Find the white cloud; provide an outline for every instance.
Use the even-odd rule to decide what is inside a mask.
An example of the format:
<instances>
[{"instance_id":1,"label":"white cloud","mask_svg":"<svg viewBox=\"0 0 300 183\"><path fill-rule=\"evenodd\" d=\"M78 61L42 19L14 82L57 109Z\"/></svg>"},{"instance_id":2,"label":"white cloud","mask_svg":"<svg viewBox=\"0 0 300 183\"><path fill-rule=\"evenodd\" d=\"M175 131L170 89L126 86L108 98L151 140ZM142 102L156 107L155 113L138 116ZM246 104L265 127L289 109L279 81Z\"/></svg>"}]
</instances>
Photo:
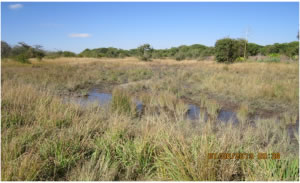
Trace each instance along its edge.
<instances>
[{"instance_id":1,"label":"white cloud","mask_svg":"<svg viewBox=\"0 0 300 183\"><path fill-rule=\"evenodd\" d=\"M74 33L67 35L72 38L78 38L76 37L81 38L86 38L92 36L90 34L86 33Z\"/></svg>"},{"instance_id":2,"label":"white cloud","mask_svg":"<svg viewBox=\"0 0 300 183\"><path fill-rule=\"evenodd\" d=\"M12 4L8 6L10 7L9 8L14 10L22 8L24 6L21 4Z\"/></svg>"}]
</instances>

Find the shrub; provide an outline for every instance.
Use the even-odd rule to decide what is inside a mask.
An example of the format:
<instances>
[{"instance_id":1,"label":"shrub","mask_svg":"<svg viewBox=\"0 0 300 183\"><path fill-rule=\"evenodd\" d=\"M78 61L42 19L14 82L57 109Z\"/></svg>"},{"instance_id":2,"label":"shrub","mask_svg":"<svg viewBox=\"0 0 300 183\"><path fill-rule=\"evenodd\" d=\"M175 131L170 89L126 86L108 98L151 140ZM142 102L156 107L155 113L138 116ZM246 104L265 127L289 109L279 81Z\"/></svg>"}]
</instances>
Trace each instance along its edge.
<instances>
[{"instance_id":1,"label":"shrub","mask_svg":"<svg viewBox=\"0 0 300 183\"><path fill-rule=\"evenodd\" d=\"M234 61L238 62L242 62L246 60L244 57L239 57Z\"/></svg>"},{"instance_id":2,"label":"shrub","mask_svg":"<svg viewBox=\"0 0 300 183\"><path fill-rule=\"evenodd\" d=\"M206 48L201 52L200 57L201 60L205 60L205 59L209 58L209 57L214 55L215 49L212 47L208 47Z\"/></svg>"},{"instance_id":3,"label":"shrub","mask_svg":"<svg viewBox=\"0 0 300 183\"><path fill-rule=\"evenodd\" d=\"M185 58L184 52L180 51L175 54L175 59L178 61L184 60Z\"/></svg>"},{"instance_id":4,"label":"shrub","mask_svg":"<svg viewBox=\"0 0 300 183\"><path fill-rule=\"evenodd\" d=\"M63 54L64 57L76 57L76 54L72 52L68 51L64 51Z\"/></svg>"},{"instance_id":5,"label":"shrub","mask_svg":"<svg viewBox=\"0 0 300 183\"><path fill-rule=\"evenodd\" d=\"M37 51L35 52L35 56L40 62L44 56L45 58L45 53L42 51Z\"/></svg>"},{"instance_id":6,"label":"shrub","mask_svg":"<svg viewBox=\"0 0 300 183\"><path fill-rule=\"evenodd\" d=\"M60 57L60 55L55 52L50 52L52 53L48 53L46 56L47 59L55 59Z\"/></svg>"},{"instance_id":7,"label":"shrub","mask_svg":"<svg viewBox=\"0 0 300 183\"><path fill-rule=\"evenodd\" d=\"M276 53L272 53L267 56L274 58L279 58L280 56L281 55Z\"/></svg>"},{"instance_id":8,"label":"shrub","mask_svg":"<svg viewBox=\"0 0 300 183\"><path fill-rule=\"evenodd\" d=\"M294 55L293 57L292 55L292 60L299 60L299 56L298 55Z\"/></svg>"},{"instance_id":9,"label":"shrub","mask_svg":"<svg viewBox=\"0 0 300 183\"><path fill-rule=\"evenodd\" d=\"M253 43L248 43L247 46L247 54L251 56L254 56L259 54L261 49L263 48L263 46Z\"/></svg>"},{"instance_id":10,"label":"shrub","mask_svg":"<svg viewBox=\"0 0 300 183\"><path fill-rule=\"evenodd\" d=\"M238 57L238 41L230 38L226 38L218 40L217 41L215 45L215 50L216 58L217 62L231 62L235 61Z\"/></svg>"},{"instance_id":11,"label":"shrub","mask_svg":"<svg viewBox=\"0 0 300 183\"><path fill-rule=\"evenodd\" d=\"M164 58L163 53L162 51L158 50L154 50L152 54L152 58L159 59Z\"/></svg>"},{"instance_id":12,"label":"shrub","mask_svg":"<svg viewBox=\"0 0 300 183\"><path fill-rule=\"evenodd\" d=\"M271 57L265 61L269 62L280 62L280 58L274 57Z\"/></svg>"},{"instance_id":13,"label":"shrub","mask_svg":"<svg viewBox=\"0 0 300 183\"><path fill-rule=\"evenodd\" d=\"M124 53L119 53L118 56L120 58L125 58L126 56L126 54Z\"/></svg>"},{"instance_id":14,"label":"shrub","mask_svg":"<svg viewBox=\"0 0 300 183\"><path fill-rule=\"evenodd\" d=\"M23 63L31 63L29 62L29 58L28 54L24 53L22 53L18 55L15 57L16 62L17 61Z\"/></svg>"},{"instance_id":15,"label":"shrub","mask_svg":"<svg viewBox=\"0 0 300 183\"><path fill-rule=\"evenodd\" d=\"M265 61L270 62L279 62L280 60L280 54L274 53L270 54L268 56L269 58Z\"/></svg>"},{"instance_id":16,"label":"shrub","mask_svg":"<svg viewBox=\"0 0 300 183\"><path fill-rule=\"evenodd\" d=\"M144 44L137 48L138 55L140 60L144 61L148 61L151 60L152 56L153 48L151 48L150 44Z\"/></svg>"},{"instance_id":17,"label":"shrub","mask_svg":"<svg viewBox=\"0 0 300 183\"><path fill-rule=\"evenodd\" d=\"M6 42L2 41L1 42L1 58L5 58L9 57L9 56L11 53L11 48Z\"/></svg>"}]
</instances>

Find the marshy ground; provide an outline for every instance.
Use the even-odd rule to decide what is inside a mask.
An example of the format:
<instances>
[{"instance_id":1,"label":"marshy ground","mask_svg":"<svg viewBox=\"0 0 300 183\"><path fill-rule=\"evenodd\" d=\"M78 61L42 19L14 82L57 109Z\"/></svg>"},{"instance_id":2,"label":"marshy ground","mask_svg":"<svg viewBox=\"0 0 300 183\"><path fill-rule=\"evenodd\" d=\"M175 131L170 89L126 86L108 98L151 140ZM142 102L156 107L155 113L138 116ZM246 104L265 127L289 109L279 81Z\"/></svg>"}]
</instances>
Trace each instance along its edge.
<instances>
[{"instance_id":1,"label":"marshy ground","mask_svg":"<svg viewBox=\"0 0 300 183\"><path fill-rule=\"evenodd\" d=\"M170 59L154 60L150 62L141 62L134 58L115 59L69 58L38 61L32 59L31 64L22 64L7 60L2 61L2 94L1 153L2 180L186 180L299 180L299 137L298 133L299 119L299 62L268 63L264 62L249 62L230 64L219 64L213 61L197 61L191 60L178 62ZM214 160L208 159L208 153L254 153L254 160L240 159ZM259 153L280 153L280 161L270 158L262 160L255 157ZM97 97L93 100L93 91L96 96L105 93L108 101L105 106L97 104ZM199 111L199 116L192 119L186 117L190 111ZM231 119L221 120L229 113L233 113L235 117ZM84 106L79 102L75 102L79 99L86 101Z\"/></svg>"}]
</instances>

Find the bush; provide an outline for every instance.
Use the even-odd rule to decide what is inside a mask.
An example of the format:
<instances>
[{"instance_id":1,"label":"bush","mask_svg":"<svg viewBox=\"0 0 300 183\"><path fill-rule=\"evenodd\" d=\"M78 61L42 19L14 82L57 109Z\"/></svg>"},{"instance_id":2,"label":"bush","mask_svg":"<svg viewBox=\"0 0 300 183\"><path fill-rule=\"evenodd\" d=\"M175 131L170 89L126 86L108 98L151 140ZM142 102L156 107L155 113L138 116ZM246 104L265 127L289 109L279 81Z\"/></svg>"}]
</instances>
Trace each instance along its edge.
<instances>
[{"instance_id":1,"label":"bush","mask_svg":"<svg viewBox=\"0 0 300 183\"><path fill-rule=\"evenodd\" d=\"M265 61L268 62L279 62L280 60L280 54L274 53L270 54L268 56L269 58Z\"/></svg>"},{"instance_id":2,"label":"bush","mask_svg":"<svg viewBox=\"0 0 300 183\"><path fill-rule=\"evenodd\" d=\"M28 54L24 53L22 53L18 55L15 57L16 62L17 61L23 63L31 63L29 62L29 58Z\"/></svg>"},{"instance_id":3,"label":"bush","mask_svg":"<svg viewBox=\"0 0 300 183\"><path fill-rule=\"evenodd\" d=\"M151 48L150 44L144 44L137 48L138 55L140 60L145 61L150 61L152 57L153 48Z\"/></svg>"},{"instance_id":4,"label":"bush","mask_svg":"<svg viewBox=\"0 0 300 183\"><path fill-rule=\"evenodd\" d=\"M45 58L45 53L42 51L37 51L35 52L35 56L40 62L43 58L44 56Z\"/></svg>"},{"instance_id":5,"label":"bush","mask_svg":"<svg viewBox=\"0 0 300 183\"><path fill-rule=\"evenodd\" d=\"M260 59L256 61L261 62L280 62L281 58L280 60L280 57L275 57L269 56L265 59Z\"/></svg>"},{"instance_id":6,"label":"bush","mask_svg":"<svg viewBox=\"0 0 300 183\"><path fill-rule=\"evenodd\" d=\"M60 55L59 55L54 52L50 53L49 52L46 56L47 59L55 59L60 57Z\"/></svg>"},{"instance_id":7,"label":"bush","mask_svg":"<svg viewBox=\"0 0 300 183\"><path fill-rule=\"evenodd\" d=\"M299 60L299 56L298 55L294 55L293 57L292 55L292 60L296 60L295 61Z\"/></svg>"},{"instance_id":8,"label":"bush","mask_svg":"<svg viewBox=\"0 0 300 183\"><path fill-rule=\"evenodd\" d=\"M152 58L159 59L160 59L164 58L163 53L162 51L158 50L154 50L152 54Z\"/></svg>"},{"instance_id":9,"label":"bush","mask_svg":"<svg viewBox=\"0 0 300 183\"><path fill-rule=\"evenodd\" d=\"M280 62L280 58L275 57L271 57L267 59L266 62Z\"/></svg>"},{"instance_id":10,"label":"bush","mask_svg":"<svg viewBox=\"0 0 300 183\"><path fill-rule=\"evenodd\" d=\"M10 56L11 52L11 48L6 42L2 41L1 42L1 58L8 58Z\"/></svg>"},{"instance_id":11,"label":"bush","mask_svg":"<svg viewBox=\"0 0 300 183\"><path fill-rule=\"evenodd\" d=\"M272 45L267 45L261 48L260 51L263 55L276 54L286 55L287 56L291 58L296 55L299 55L299 42L297 41L293 41L295 42L285 43L280 43L282 44L276 43Z\"/></svg>"},{"instance_id":12,"label":"bush","mask_svg":"<svg viewBox=\"0 0 300 183\"><path fill-rule=\"evenodd\" d=\"M184 52L180 51L175 54L175 59L178 61L184 60L185 58Z\"/></svg>"},{"instance_id":13,"label":"bush","mask_svg":"<svg viewBox=\"0 0 300 183\"><path fill-rule=\"evenodd\" d=\"M263 48L263 46L253 43L248 43L247 46L247 54L251 56L254 56L259 54L261 49Z\"/></svg>"},{"instance_id":14,"label":"bush","mask_svg":"<svg viewBox=\"0 0 300 183\"><path fill-rule=\"evenodd\" d=\"M76 57L76 54L72 52L68 51L65 51L61 54L65 57Z\"/></svg>"},{"instance_id":15,"label":"bush","mask_svg":"<svg viewBox=\"0 0 300 183\"><path fill-rule=\"evenodd\" d=\"M217 62L232 62L236 60L239 56L238 54L239 50L239 48L238 50L239 43L237 40L229 38L225 38L223 39L217 40L217 41L215 45L215 50L216 58Z\"/></svg>"},{"instance_id":16,"label":"bush","mask_svg":"<svg viewBox=\"0 0 300 183\"><path fill-rule=\"evenodd\" d=\"M267 55L272 58L279 58L280 56L280 54L274 53Z\"/></svg>"},{"instance_id":17,"label":"bush","mask_svg":"<svg viewBox=\"0 0 300 183\"><path fill-rule=\"evenodd\" d=\"M244 57L239 57L234 61L238 62L242 62L246 60Z\"/></svg>"}]
</instances>

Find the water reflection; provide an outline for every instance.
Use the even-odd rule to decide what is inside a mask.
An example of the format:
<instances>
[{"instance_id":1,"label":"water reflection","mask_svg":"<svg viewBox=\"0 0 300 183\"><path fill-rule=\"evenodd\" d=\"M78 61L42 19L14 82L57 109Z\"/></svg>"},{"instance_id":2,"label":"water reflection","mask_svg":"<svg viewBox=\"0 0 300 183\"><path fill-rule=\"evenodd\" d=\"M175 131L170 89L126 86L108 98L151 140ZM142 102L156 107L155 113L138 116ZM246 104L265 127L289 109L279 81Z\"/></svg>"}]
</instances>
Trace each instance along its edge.
<instances>
[{"instance_id":1,"label":"water reflection","mask_svg":"<svg viewBox=\"0 0 300 183\"><path fill-rule=\"evenodd\" d=\"M112 94L108 93L103 93L96 89L92 89L88 94L88 96L84 97L74 98L68 99L72 102L75 102L81 104L79 105L85 106L91 103L97 102L100 106L104 107L109 105L112 99ZM187 110L186 118L193 121L201 119L201 120L205 122L208 120L209 116L206 110L197 106L197 105L192 104L188 104L188 112ZM223 110L220 110L217 117L218 121L225 122L225 123L232 122L235 124L239 123L236 112L222 109ZM144 107L143 103L137 99L133 99L136 104L136 106L137 112L141 115L143 111ZM296 124L299 124L299 119L298 117ZM254 119L254 122L256 118L255 118L251 120L253 121Z\"/></svg>"},{"instance_id":2,"label":"water reflection","mask_svg":"<svg viewBox=\"0 0 300 183\"><path fill-rule=\"evenodd\" d=\"M227 110L221 110L219 113L217 118L219 121L226 122L226 123L230 121L234 123L235 124L239 123L239 121L237 117L235 112Z\"/></svg>"}]
</instances>

